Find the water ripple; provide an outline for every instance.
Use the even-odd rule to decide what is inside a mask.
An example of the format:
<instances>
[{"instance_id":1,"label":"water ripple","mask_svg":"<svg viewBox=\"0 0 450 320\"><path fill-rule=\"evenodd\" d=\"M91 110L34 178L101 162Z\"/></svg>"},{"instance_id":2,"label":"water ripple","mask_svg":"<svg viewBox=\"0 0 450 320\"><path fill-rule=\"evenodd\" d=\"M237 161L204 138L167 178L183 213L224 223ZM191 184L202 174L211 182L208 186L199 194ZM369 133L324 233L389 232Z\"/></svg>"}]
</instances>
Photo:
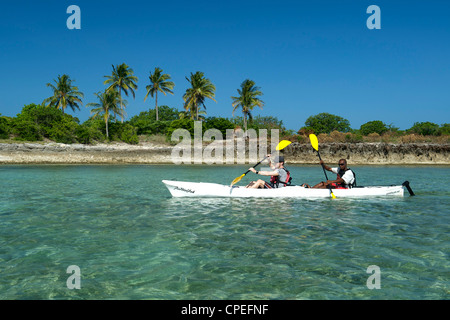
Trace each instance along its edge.
<instances>
[{"instance_id":1,"label":"water ripple","mask_svg":"<svg viewBox=\"0 0 450 320\"><path fill-rule=\"evenodd\" d=\"M177 176L179 180L199 178L203 171L198 168L171 166L3 166L1 171L0 218L0 299L447 299L449 292L448 270L449 252L449 187L444 183L427 183L431 181L450 181L450 169L445 167L422 167L414 170L414 190L418 196L395 199L332 200L270 199L172 199L160 181L169 174ZM359 183L379 182L381 171L397 182L412 174L410 167L359 167ZM227 181L240 174L235 167L207 168L204 181ZM69 290L66 286L68 265L78 265L81 270L81 290ZM366 268L377 264L381 270L381 290L368 290ZM317 177L317 168L292 166L291 172L306 179Z\"/></svg>"}]
</instances>

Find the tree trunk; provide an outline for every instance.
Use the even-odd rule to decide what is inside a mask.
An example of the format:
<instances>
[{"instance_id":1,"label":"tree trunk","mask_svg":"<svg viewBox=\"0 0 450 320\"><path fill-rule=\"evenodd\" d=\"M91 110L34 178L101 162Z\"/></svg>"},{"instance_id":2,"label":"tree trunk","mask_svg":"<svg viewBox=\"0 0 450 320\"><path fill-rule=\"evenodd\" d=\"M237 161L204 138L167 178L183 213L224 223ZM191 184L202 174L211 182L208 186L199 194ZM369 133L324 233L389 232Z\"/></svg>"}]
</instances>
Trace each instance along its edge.
<instances>
[{"instance_id":1,"label":"tree trunk","mask_svg":"<svg viewBox=\"0 0 450 320\"><path fill-rule=\"evenodd\" d=\"M123 107L122 102L121 89L119 88L120 101L120 105L122 113L121 118L121 122L122 124L124 120L123 115Z\"/></svg>"},{"instance_id":2,"label":"tree trunk","mask_svg":"<svg viewBox=\"0 0 450 320\"><path fill-rule=\"evenodd\" d=\"M244 120L244 127L246 133L247 131L247 115L244 111L244 118L243 116Z\"/></svg>"},{"instance_id":3,"label":"tree trunk","mask_svg":"<svg viewBox=\"0 0 450 320\"><path fill-rule=\"evenodd\" d=\"M157 102L158 98L157 97L158 93L156 90L155 97L155 105L156 117L156 121L159 121L158 111L158 107Z\"/></svg>"},{"instance_id":4,"label":"tree trunk","mask_svg":"<svg viewBox=\"0 0 450 320\"><path fill-rule=\"evenodd\" d=\"M116 87L118 91L119 94L120 108L122 112L120 113L122 114L121 117L121 123L123 123L123 112L122 97L122 93L121 95L122 90L120 85L118 85L120 84L116 85ZM115 112L114 115L114 120L116 121L117 114Z\"/></svg>"}]
</instances>

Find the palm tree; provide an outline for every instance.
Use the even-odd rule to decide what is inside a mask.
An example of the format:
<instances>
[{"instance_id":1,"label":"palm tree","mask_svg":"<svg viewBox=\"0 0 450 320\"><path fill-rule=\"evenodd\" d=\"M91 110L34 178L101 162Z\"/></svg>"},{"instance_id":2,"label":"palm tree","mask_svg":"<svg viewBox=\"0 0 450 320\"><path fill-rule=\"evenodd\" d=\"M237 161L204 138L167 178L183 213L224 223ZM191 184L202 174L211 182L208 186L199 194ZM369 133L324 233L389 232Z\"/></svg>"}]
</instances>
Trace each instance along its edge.
<instances>
[{"instance_id":1,"label":"palm tree","mask_svg":"<svg viewBox=\"0 0 450 320\"><path fill-rule=\"evenodd\" d=\"M135 99L135 92L133 91L137 89L137 84L138 78L134 75L134 71L129 66L124 63L120 65L116 66L112 65L113 71L111 76L104 76L108 79L104 81L104 84L109 84L108 91L112 90L116 90L119 94L120 104L121 109L124 109L124 106L122 102L122 90L128 97L128 91L130 91ZM122 117L122 124L123 122L123 115Z\"/></svg>"},{"instance_id":2,"label":"palm tree","mask_svg":"<svg viewBox=\"0 0 450 320\"><path fill-rule=\"evenodd\" d=\"M103 114L104 119L106 127L106 135L109 139L108 123L110 118L114 115L118 115L123 118L125 116L125 112L123 108L118 105L121 104L126 104L127 102L126 100L122 100L119 96L119 92L112 90L105 90L103 93L101 92L95 94L99 100L99 103L90 103L85 106L92 107L91 114L94 114L94 118L99 116Z\"/></svg>"},{"instance_id":3,"label":"palm tree","mask_svg":"<svg viewBox=\"0 0 450 320\"><path fill-rule=\"evenodd\" d=\"M264 102L257 97L264 94L260 91L260 87L256 87L254 81L248 79L243 81L241 85L241 89L237 89L239 96L237 97L231 97L233 100L232 104L233 108L233 114L236 109L240 107L242 108L244 123L244 128L247 132L247 115L251 121L252 117L251 112L256 105L262 109Z\"/></svg>"},{"instance_id":4,"label":"palm tree","mask_svg":"<svg viewBox=\"0 0 450 320\"><path fill-rule=\"evenodd\" d=\"M81 100L84 96L82 92L78 91L78 87L72 85L72 81L68 75L64 74L62 76L58 75L58 79L54 81L56 86L50 83L47 83L47 87L51 87L53 91L53 96L48 98L43 101L43 104L47 106L55 107L62 110L63 114L68 105L75 112L75 108L80 109L79 104L82 104L82 100Z\"/></svg>"},{"instance_id":5,"label":"palm tree","mask_svg":"<svg viewBox=\"0 0 450 320\"><path fill-rule=\"evenodd\" d=\"M171 78L169 74L162 74L162 69L156 66L154 73L150 73L149 79L151 84L147 86L146 85L147 93L144 99L144 102L150 93L151 97L155 96L155 100L156 120L157 121L159 120L158 113L158 91L166 95L166 91L167 92L173 95L173 89L175 85L172 81L166 81Z\"/></svg>"},{"instance_id":6,"label":"palm tree","mask_svg":"<svg viewBox=\"0 0 450 320\"><path fill-rule=\"evenodd\" d=\"M193 119L193 117L190 111L183 111L179 113L178 116L179 119L183 119L188 118ZM206 111L202 110L198 111L198 120L200 120L202 121L206 119Z\"/></svg>"},{"instance_id":7,"label":"palm tree","mask_svg":"<svg viewBox=\"0 0 450 320\"><path fill-rule=\"evenodd\" d=\"M194 74L191 73L190 79L186 77L186 80L190 83L191 87L187 89L185 94L183 95L183 99L185 103L184 107L186 111L190 111L192 120L194 117L194 113L197 121L199 118L199 108L201 104L206 109L205 103L205 99L208 98L216 102L214 98L215 96L215 87L210 80L204 77L204 73L198 71Z\"/></svg>"}]
</instances>

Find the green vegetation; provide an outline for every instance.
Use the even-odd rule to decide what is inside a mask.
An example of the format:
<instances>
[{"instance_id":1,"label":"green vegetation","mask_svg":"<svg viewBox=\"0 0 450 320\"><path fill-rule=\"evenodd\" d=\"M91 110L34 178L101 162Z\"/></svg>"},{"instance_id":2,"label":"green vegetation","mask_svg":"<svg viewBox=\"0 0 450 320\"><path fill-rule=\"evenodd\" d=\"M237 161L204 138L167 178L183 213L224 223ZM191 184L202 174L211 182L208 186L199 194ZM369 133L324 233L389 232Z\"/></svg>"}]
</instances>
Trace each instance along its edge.
<instances>
[{"instance_id":1,"label":"green vegetation","mask_svg":"<svg viewBox=\"0 0 450 320\"><path fill-rule=\"evenodd\" d=\"M155 120L156 118L156 109L151 109L148 111L141 112L139 115L132 117L128 122L137 129L137 135L148 135L161 134L165 135L167 133L167 129L171 122L179 118L179 111L175 109L164 105L159 107L158 114L159 112L159 120Z\"/></svg>"},{"instance_id":2,"label":"green vegetation","mask_svg":"<svg viewBox=\"0 0 450 320\"><path fill-rule=\"evenodd\" d=\"M442 143L450 143L450 124L445 123L440 126L434 123L426 122L415 123L409 130L402 131L392 125L387 125L378 120L368 122L364 124L357 130L351 129L349 121L337 116L322 113L318 115L309 117L305 123L306 126L301 128L293 138L301 142L306 142L310 133L317 133L319 141L324 142L346 142L350 143L365 142L405 143L427 142ZM338 122L343 126L338 127Z\"/></svg>"},{"instance_id":3,"label":"green vegetation","mask_svg":"<svg viewBox=\"0 0 450 320\"><path fill-rule=\"evenodd\" d=\"M251 118L247 129L254 129L258 134L260 129L264 129L268 130L268 137L270 137L272 129L279 129L279 135L282 137L290 138L288 137L294 134L294 130L287 130L284 126L282 120L278 120L278 118L271 116L258 116ZM243 117L233 117L232 120L236 127L243 127L244 122Z\"/></svg>"},{"instance_id":4,"label":"green vegetation","mask_svg":"<svg viewBox=\"0 0 450 320\"><path fill-rule=\"evenodd\" d=\"M90 144L98 142L115 141L120 141L132 144L138 144L140 139L148 141L153 139L144 138L152 136L166 138L155 138L160 142L164 141L169 142L173 132L177 129L186 129L193 137L194 133L194 119L186 117L176 109L164 105L159 107L159 121L156 120L156 109L142 112L124 123L116 121L123 111L120 107L118 92L105 90L104 92L95 94L100 102L87 104L92 110L93 116L81 124L77 118L64 113L61 109L51 108L41 105L31 104L24 107L16 117L11 118L0 115L0 139L12 139L22 141L41 141L46 139L62 143L75 143ZM450 124L439 125L431 123L415 123L413 127L405 131L385 125L380 121L371 121L361 126L359 130L349 130L345 133L335 129L329 133L324 132L317 134L320 142L345 142L349 143L366 142L383 142L400 143L427 142L448 143L450 139ZM309 127L302 127L297 134L285 128L282 121L272 116L258 116L249 119L248 129L254 129L258 135L260 129L266 129L269 137L272 129L279 129L280 138L308 144L309 134L315 132ZM221 117L206 117L202 122L202 130L217 129L226 137L227 129L234 129L244 127L244 117L225 118Z\"/></svg>"},{"instance_id":5,"label":"green vegetation","mask_svg":"<svg viewBox=\"0 0 450 320\"><path fill-rule=\"evenodd\" d=\"M348 120L336 115L334 115L327 113L321 113L314 116L310 116L305 123L306 127L303 127L304 130L312 131L316 134L325 133L329 134L333 131L346 132L351 132L350 123Z\"/></svg>"},{"instance_id":6,"label":"green vegetation","mask_svg":"<svg viewBox=\"0 0 450 320\"><path fill-rule=\"evenodd\" d=\"M186 79L190 84L183 96L183 111L164 105L158 107L158 93L173 94L175 83L169 80L172 78L157 66L149 76L150 84L146 86L145 102L149 95L155 98L155 108L140 113L125 122L127 101L122 98L122 94L135 96L138 79L131 68L124 63L113 67L111 75L105 76L104 89L94 94L99 101L86 104L91 110L91 117L82 124L77 117L64 113L67 107L75 111L80 109L84 95L67 74L59 75L53 84L47 83L54 93L40 104L31 104L24 106L20 113L13 117L0 116L0 139L10 139L22 141L42 141L49 140L62 143L73 143L92 144L98 142L120 141L131 144L136 144L140 141L153 141L159 143L170 143L173 132L178 129L186 129L193 137L194 133L194 120L201 120L202 130L218 129L225 138L229 129L236 133L240 129L254 129L258 136L263 128L270 139L272 129L279 129L279 138L304 143L309 143L309 134L316 133L320 142L383 142L400 143L427 142L450 143L450 124L446 123L440 125L429 122L416 122L410 129L403 131L391 125L387 125L379 120L370 121L361 125L359 129L352 129L348 120L339 116L327 113L321 113L309 116L297 133L284 127L282 120L272 116L252 116L253 108L258 107L263 108L264 103L260 98L263 94L261 88L256 86L254 81L247 79L241 83L237 96L232 96L230 101L233 118L207 117L205 102L207 98L215 101L216 86L201 72L192 73ZM243 112L243 116L234 116L234 112L239 109Z\"/></svg>"},{"instance_id":7,"label":"green vegetation","mask_svg":"<svg viewBox=\"0 0 450 320\"><path fill-rule=\"evenodd\" d=\"M76 134L79 123L78 119L70 115L66 114L61 110L54 108L50 108L40 105L31 104L24 107L20 113L10 122L11 127L9 132L14 136L16 140L29 141L40 141L46 138L57 142L66 143L73 143L78 141Z\"/></svg>"},{"instance_id":8,"label":"green vegetation","mask_svg":"<svg viewBox=\"0 0 450 320\"><path fill-rule=\"evenodd\" d=\"M98 98L100 102L98 103L89 103L86 107L92 107L91 113L93 116L95 118L102 115L105 122L106 133L106 137L109 138L108 124L113 115L115 119L118 114L123 120L124 116L124 109L118 107L119 102L122 107L126 105L126 101L123 101L120 97L118 91L110 90L106 90L102 93L100 92L95 94Z\"/></svg>"},{"instance_id":9,"label":"green vegetation","mask_svg":"<svg viewBox=\"0 0 450 320\"><path fill-rule=\"evenodd\" d=\"M208 79L204 77L204 73L197 71L195 74L191 73L190 78L185 77L191 86L191 87L187 89L183 97L185 111L191 115L191 119L199 120L199 107L202 106L206 109L205 103L205 99L208 98L216 102L214 98L216 89L213 83Z\"/></svg>"},{"instance_id":10,"label":"green vegetation","mask_svg":"<svg viewBox=\"0 0 450 320\"><path fill-rule=\"evenodd\" d=\"M175 85L172 81L167 81L170 79L170 75L161 73L163 69L156 67L154 73L149 75L149 79L151 84L146 87L147 93L144 99L144 102L150 93L151 97L155 96L155 105L156 121L160 120L159 119L158 104L158 92L162 92L165 96L167 92L173 95L173 89Z\"/></svg>"},{"instance_id":11,"label":"green vegetation","mask_svg":"<svg viewBox=\"0 0 450 320\"><path fill-rule=\"evenodd\" d=\"M364 124L360 126L360 131L362 135L368 135L372 133L376 133L380 135L381 135L390 129L381 121L377 120L374 121L371 121Z\"/></svg>"},{"instance_id":12,"label":"green vegetation","mask_svg":"<svg viewBox=\"0 0 450 320\"><path fill-rule=\"evenodd\" d=\"M3 116L2 117L0 113L0 139L8 139L11 132L12 123L12 119L8 117Z\"/></svg>"},{"instance_id":13,"label":"green vegetation","mask_svg":"<svg viewBox=\"0 0 450 320\"><path fill-rule=\"evenodd\" d=\"M255 82L248 79L243 81L241 85L241 89L237 89L239 96L235 97L231 97L233 101L232 103L233 109L233 114L236 109L241 108L243 113L243 118L244 130L247 130L247 116L252 121L252 116L251 112L256 105L262 109L264 102L257 97L263 95L262 91L260 91L260 88L255 86Z\"/></svg>"},{"instance_id":14,"label":"green vegetation","mask_svg":"<svg viewBox=\"0 0 450 320\"><path fill-rule=\"evenodd\" d=\"M412 133L426 136L424 135L438 136L442 133L440 128L438 124L433 123L429 122L416 122L411 128L407 130L408 133Z\"/></svg>"},{"instance_id":15,"label":"green vegetation","mask_svg":"<svg viewBox=\"0 0 450 320\"><path fill-rule=\"evenodd\" d=\"M78 92L78 87L72 85L72 81L68 75L64 74L63 76L58 76L58 80L54 80L56 86L50 83L47 83L47 86L52 88L53 92L53 96L45 99L43 103L50 107L54 107L62 110L63 114L68 105L73 111L76 109L80 109L79 104L83 104L81 99L85 96L79 90Z\"/></svg>"},{"instance_id":16,"label":"green vegetation","mask_svg":"<svg viewBox=\"0 0 450 320\"><path fill-rule=\"evenodd\" d=\"M108 78L104 82L104 84L109 84L109 87L105 90L109 91L114 90L119 93L120 108L122 109L121 116L123 122L125 116L124 103L122 99L122 90L128 97L128 92L129 90L135 99L135 92L133 91L137 89L137 84L138 78L134 76L134 71L129 66L124 63L115 67L113 64L113 68L112 75L104 77Z\"/></svg>"}]
</instances>

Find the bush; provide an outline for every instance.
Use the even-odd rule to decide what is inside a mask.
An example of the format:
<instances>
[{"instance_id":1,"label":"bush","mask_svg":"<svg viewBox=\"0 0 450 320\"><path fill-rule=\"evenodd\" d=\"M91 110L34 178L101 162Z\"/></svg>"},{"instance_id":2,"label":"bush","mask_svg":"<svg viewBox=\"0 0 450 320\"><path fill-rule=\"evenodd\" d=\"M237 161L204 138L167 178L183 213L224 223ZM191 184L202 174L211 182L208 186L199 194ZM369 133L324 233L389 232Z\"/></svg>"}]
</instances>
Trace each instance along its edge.
<instances>
[{"instance_id":1,"label":"bush","mask_svg":"<svg viewBox=\"0 0 450 320\"><path fill-rule=\"evenodd\" d=\"M133 144L137 144L139 141L137 134L137 128L126 122L125 123L117 122L108 122L109 134L109 141L122 141L126 143ZM106 126L103 121L102 129L104 129L106 135Z\"/></svg>"},{"instance_id":2,"label":"bush","mask_svg":"<svg viewBox=\"0 0 450 320\"><path fill-rule=\"evenodd\" d=\"M188 130L190 134L192 139L194 138L194 120L186 118L182 118L184 119L180 119L172 121L167 129L166 134L167 137L170 141L174 131L178 129L184 129ZM204 133L205 129L205 124L202 120L202 129Z\"/></svg>"},{"instance_id":3,"label":"bush","mask_svg":"<svg viewBox=\"0 0 450 320\"><path fill-rule=\"evenodd\" d=\"M294 131L290 130L286 130L283 124L282 120L278 120L278 118L271 116L261 116L259 115L248 120L247 125L247 129L254 129L259 136L259 130L262 129L268 130L267 131L268 138L269 136L270 138L272 129L278 129L280 136L286 136L293 135ZM238 127L244 128L243 117L238 116L231 119L231 121L234 125L234 127Z\"/></svg>"},{"instance_id":4,"label":"bush","mask_svg":"<svg viewBox=\"0 0 450 320\"><path fill-rule=\"evenodd\" d=\"M43 140L44 137L62 143L72 143L76 141L76 131L78 126L79 120L71 115L65 114L59 109L48 107L41 105L30 104L24 107L21 112L13 119L12 124L13 126L12 133L16 135L16 140L35 141Z\"/></svg>"},{"instance_id":5,"label":"bush","mask_svg":"<svg viewBox=\"0 0 450 320\"><path fill-rule=\"evenodd\" d=\"M301 129L313 130L316 135L323 133L330 133L335 130L341 132L350 132L351 130L349 121L339 116L334 115L327 113L321 113L314 116L310 116L305 122L305 127Z\"/></svg>"},{"instance_id":6,"label":"bush","mask_svg":"<svg viewBox=\"0 0 450 320\"><path fill-rule=\"evenodd\" d=\"M376 133L377 132L373 132L367 135L365 140L369 142L379 142L381 141L381 137L380 134Z\"/></svg>"},{"instance_id":7,"label":"bush","mask_svg":"<svg viewBox=\"0 0 450 320\"><path fill-rule=\"evenodd\" d=\"M92 128L84 124L82 124L77 128L75 133L76 133L77 140L79 143L86 144L92 144L94 139L93 138L94 134L94 130L92 130Z\"/></svg>"},{"instance_id":8,"label":"bush","mask_svg":"<svg viewBox=\"0 0 450 320\"><path fill-rule=\"evenodd\" d=\"M320 143L324 143L333 142L329 135L325 133L321 133L317 135L317 138Z\"/></svg>"},{"instance_id":9,"label":"bush","mask_svg":"<svg viewBox=\"0 0 450 320\"><path fill-rule=\"evenodd\" d=\"M139 143L139 139L137 135L137 128L136 128L129 124L123 124L125 125L121 126L120 135L120 140L126 143L131 144L137 144Z\"/></svg>"},{"instance_id":10,"label":"bush","mask_svg":"<svg viewBox=\"0 0 450 320\"><path fill-rule=\"evenodd\" d=\"M353 133L350 132L345 135L345 142L354 143L359 143L363 141L363 137L359 132Z\"/></svg>"},{"instance_id":11,"label":"bush","mask_svg":"<svg viewBox=\"0 0 450 320\"><path fill-rule=\"evenodd\" d=\"M431 122L416 122L411 128L407 130L408 135L409 134L417 134L425 136L428 135L432 135L436 136L440 134L440 130L439 125Z\"/></svg>"},{"instance_id":12,"label":"bush","mask_svg":"<svg viewBox=\"0 0 450 320\"><path fill-rule=\"evenodd\" d=\"M102 117L97 117L95 118L91 117L81 125L77 128L76 135L77 139L80 143L89 144L93 143L95 141L106 141L106 125ZM109 141L122 141L129 144L139 144L139 139L137 133L138 129L134 126L127 122L125 123L108 121Z\"/></svg>"},{"instance_id":13,"label":"bush","mask_svg":"<svg viewBox=\"0 0 450 320\"><path fill-rule=\"evenodd\" d=\"M39 127L36 123L22 119L16 119L14 120L13 129L13 134L16 135L15 139L17 140L28 141L41 141L43 140L43 136Z\"/></svg>"},{"instance_id":14,"label":"bush","mask_svg":"<svg viewBox=\"0 0 450 320\"><path fill-rule=\"evenodd\" d=\"M153 108L148 111L142 112L138 115L133 117L129 120L129 124L137 128L137 134L140 135L145 134L149 135L156 134L166 134L167 129L172 121L178 119L179 111L173 108L169 108L168 106L159 106L158 111L159 121L156 121L156 112Z\"/></svg>"},{"instance_id":15,"label":"bush","mask_svg":"<svg viewBox=\"0 0 450 320\"><path fill-rule=\"evenodd\" d=\"M411 134L406 135L401 137L401 142L404 143L419 143L428 141L426 139L423 135Z\"/></svg>"},{"instance_id":16,"label":"bush","mask_svg":"<svg viewBox=\"0 0 450 320\"><path fill-rule=\"evenodd\" d=\"M296 135L296 139L298 143L304 144L305 143L310 143L309 137L308 139L306 136L302 135ZM290 140L289 138L288 140Z\"/></svg>"},{"instance_id":17,"label":"bush","mask_svg":"<svg viewBox=\"0 0 450 320\"><path fill-rule=\"evenodd\" d=\"M70 115L64 115L60 122L53 123L53 124L48 130L46 134L48 138L54 141L68 144L76 142L76 136L77 128L80 126L75 122Z\"/></svg>"},{"instance_id":18,"label":"bush","mask_svg":"<svg viewBox=\"0 0 450 320\"><path fill-rule=\"evenodd\" d=\"M174 108L171 108L166 105L163 105L158 107L158 115L159 121L171 121L179 119L179 115L180 111ZM149 112L149 116L152 117L153 115L153 118L156 122L156 113L155 109L150 109Z\"/></svg>"},{"instance_id":19,"label":"bush","mask_svg":"<svg viewBox=\"0 0 450 320\"><path fill-rule=\"evenodd\" d=\"M387 126L381 121L377 120L375 121L371 121L364 124L360 126L360 131L362 135L366 136L372 133L378 133L376 134L381 135L389 130L388 129Z\"/></svg>"},{"instance_id":20,"label":"bush","mask_svg":"<svg viewBox=\"0 0 450 320\"><path fill-rule=\"evenodd\" d=\"M347 134L342 132L336 131L336 130L330 133L330 137L333 142L342 142L340 143L346 142L346 138Z\"/></svg>"},{"instance_id":21,"label":"bush","mask_svg":"<svg viewBox=\"0 0 450 320\"><path fill-rule=\"evenodd\" d=\"M43 136L41 128L38 124L38 120L36 114L37 110L40 106L33 104L29 104L31 105L24 106L21 112L13 119L12 128L12 133L16 136L15 139L17 140L34 141L38 141L43 140Z\"/></svg>"},{"instance_id":22,"label":"bush","mask_svg":"<svg viewBox=\"0 0 450 320\"><path fill-rule=\"evenodd\" d=\"M311 127L303 127L299 129L297 133L300 135L306 136L309 137L309 135L314 133L314 129Z\"/></svg>"},{"instance_id":23,"label":"bush","mask_svg":"<svg viewBox=\"0 0 450 320\"><path fill-rule=\"evenodd\" d=\"M81 125L79 126L76 132L77 139L80 143L89 144L93 143L95 141L104 141L106 138L106 126L104 120L101 118L95 118L91 117Z\"/></svg>"},{"instance_id":24,"label":"bush","mask_svg":"<svg viewBox=\"0 0 450 320\"><path fill-rule=\"evenodd\" d=\"M0 113L0 139L8 139L10 134L12 130L12 119L8 117L3 116L2 117Z\"/></svg>"},{"instance_id":25,"label":"bush","mask_svg":"<svg viewBox=\"0 0 450 320\"><path fill-rule=\"evenodd\" d=\"M234 129L235 127L234 123L229 120L230 119L219 117L209 117L204 121L205 123L205 128L206 130L211 129L215 129L219 130L222 133L224 140L226 136L226 130L229 129Z\"/></svg>"},{"instance_id":26,"label":"bush","mask_svg":"<svg viewBox=\"0 0 450 320\"><path fill-rule=\"evenodd\" d=\"M450 125L449 123L445 123L444 125L443 123L439 129L439 135L450 135Z\"/></svg>"}]
</instances>

